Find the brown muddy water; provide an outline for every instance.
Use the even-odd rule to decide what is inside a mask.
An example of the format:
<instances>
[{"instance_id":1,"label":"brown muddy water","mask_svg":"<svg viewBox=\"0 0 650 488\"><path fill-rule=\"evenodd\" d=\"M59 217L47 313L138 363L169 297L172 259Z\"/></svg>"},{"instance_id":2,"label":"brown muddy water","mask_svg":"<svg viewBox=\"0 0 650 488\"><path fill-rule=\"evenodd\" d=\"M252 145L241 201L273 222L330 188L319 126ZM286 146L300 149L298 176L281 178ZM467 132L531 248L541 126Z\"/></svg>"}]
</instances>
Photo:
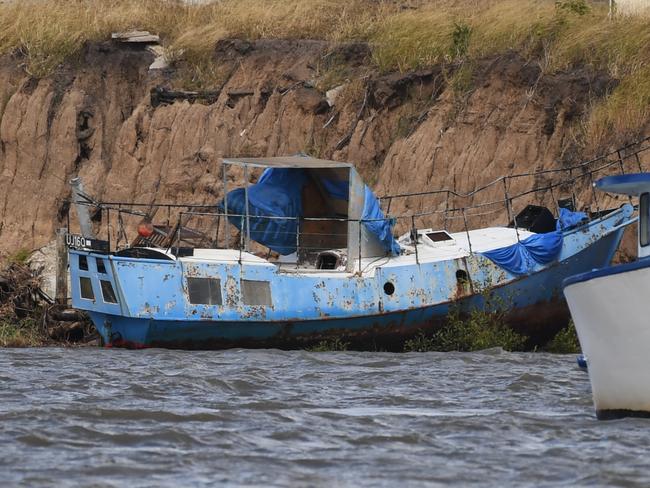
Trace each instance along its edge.
<instances>
[{"instance_id":1,"label":"brown muddy water","mask_svg":"<svg viewBox=\"0 0 650 488\"><path fill-rule=\"evenodd\" d=\"M474 353L416 353L402 354L343 352L328 353L234 350L220 352L138 351L48 348L0 351L0 482L2 486L95 486L99 487L222 486L431 486L451 484L458 486L557 486L650 485L647 450L650 440L650 421L637 419L603 422L595 420L587 375L576 367L575 356L504 352L497 349Z\"/></svg>"}]
</instances>

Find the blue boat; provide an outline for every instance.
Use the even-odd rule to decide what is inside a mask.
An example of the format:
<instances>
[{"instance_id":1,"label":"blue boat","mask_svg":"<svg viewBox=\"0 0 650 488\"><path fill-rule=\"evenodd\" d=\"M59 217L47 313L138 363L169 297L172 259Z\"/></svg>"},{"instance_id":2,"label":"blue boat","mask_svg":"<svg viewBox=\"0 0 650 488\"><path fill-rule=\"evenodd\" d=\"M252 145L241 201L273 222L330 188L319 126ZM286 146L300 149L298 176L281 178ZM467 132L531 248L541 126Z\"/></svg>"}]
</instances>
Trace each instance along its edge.
<instances>
[{"instance_id":1,"label":"blue boat","mask_svg":"<svg viewBox=\"0 0 650 488\"><path fill-rule=\"evenodd\" d=\"M106 345L133 348L156 347L198 349L241 347L301 348L335 336L344 339L351 347L401 350L404 339L442 326L453 306L463 314L499 303L507 305L506 321L512 328L529 336L532 343L543 343L568 323L569 314L560 286L566 277L609 264L619 244L625 227L635 220L631 204L590 219L586 214L561 208L548 232L535 232L521 226L493 227L455 232L412 225L399 238L394 237L396 220L385 215L378 200L351 164L299 156L259 159L223 159L225 199L212 208L191 209L179 216L179 224L165 234L170 238L162 245L148 220L142 226L138 245L117 250L95 249L81 238L69 253L73 307L88 312ZM183 247L185 223L192 219L215 219L218 223L211 247ZM255 172L261 173L257 182L228 192L225 169L235 167L246 183Z\"/></svg>"}]
</instances>

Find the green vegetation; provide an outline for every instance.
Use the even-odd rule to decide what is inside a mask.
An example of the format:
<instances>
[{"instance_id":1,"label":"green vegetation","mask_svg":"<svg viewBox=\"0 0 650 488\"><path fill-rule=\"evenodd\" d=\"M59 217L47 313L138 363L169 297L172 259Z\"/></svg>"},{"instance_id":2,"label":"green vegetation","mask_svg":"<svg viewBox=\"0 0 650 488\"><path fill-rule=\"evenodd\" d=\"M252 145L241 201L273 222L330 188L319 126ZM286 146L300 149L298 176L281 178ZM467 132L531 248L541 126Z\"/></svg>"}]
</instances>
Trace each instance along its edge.
<instances>
[{"instance_id":1,"label":"green vegetation","mask_svg":"<svg viewBox=\"0 0 650 488\"><path fill-rule=\"evenodd\" d=\"M451 55L457 58L464 58L468 52L472 29L470 26L464 23L460 23L454 22L454 29L452 33L452 43L453 49Z\"/></svg>"},{"instance_id":2,"label":"green vegetation","mask_svg":"<svg viewBox=\"0 0 650 488\"><path fill-rule=\"evenodd\" d=\"M48 343L49 339L39 321L33 318L27 318L16 320L8 317L6 318L0 318L0 347L28 347L41 346Z\"/></svg>"},{"instance_id":3,"label":"green vegetation","mask_svg":"<svg viewBox=\"0 0 650 488\"><path fill-rule=\"evenodd\" d=\"M544 351L559 354L565 354L580 353L581 349L576 330L572 320L567 327L559 331L551 341L544 347Z\"/></svg>"},{"instance_id":4,"label":"green vegetation","mask_svg":"<svg viewBox=\"0 0 650 488\"><path fill-rule=\"evenodd\" d=\"M347 351L349 344L348 342L344 342L341 338L337 337L332 337L334 338L325 339L321 341L317 344L307 349L308 351L313 352L326 352L343 351Z\"/></svg>"},{"instance_id":5,"label":"green vegetation","mask_svg":"<svg viewBox=\"0 0 650 488\"><path fill-rule=\"evenodd\" d=\"M427 352L438 351L436 338L428 336L423 332L421 332L413 338L405 341L404 346L404 352Z\"/></svg>"},{"instance_id":6,"label":"green vegetation","mask_svg":"<svg viewBox=\"0 0 650 488\"><path fill-rule=\"evenodd\" d=\"M488 312L475 309L469 316L462 317L457 311L453 311L448 318L447 324L441 329L431 335L421 332L413 338L404 342L404 352L459 351L476 351L496 347L500 347L508 351L523 351L527 338L511 329L503 324L503 312L497 310ZM540 351L561 354L571 354L580 353L581 349L573 322L571 321L567 327L561 330Z\"/></svg>"},{"instance_id":7,"label":"green vegetation","mask_svg":"<svg viewBox=\"0 0 650 488\"><path fill-rule=\"evenodd\" d=\"M11 255L7 258L7 264L26 264L32 253L30 250L23 248L17 251Z\"/></svg>"},{"instance_id":8,"label":"green vegetation","mask_svg":"<svg viewBox=\"0 0 650 488\"><path fill-rule=\"evenodd\" d=\"M406 341L404 347L404 352L451 351L476 351L496 347L500 347L508 351L520 351L524 348L526 337L516 332L504 325L503 316L504 312L500 309L487 310L474 310L467 316L463 316L456 310L452 311L445 326L430 336L421 333L413 339Z\"/></svg>"}]
</instances>

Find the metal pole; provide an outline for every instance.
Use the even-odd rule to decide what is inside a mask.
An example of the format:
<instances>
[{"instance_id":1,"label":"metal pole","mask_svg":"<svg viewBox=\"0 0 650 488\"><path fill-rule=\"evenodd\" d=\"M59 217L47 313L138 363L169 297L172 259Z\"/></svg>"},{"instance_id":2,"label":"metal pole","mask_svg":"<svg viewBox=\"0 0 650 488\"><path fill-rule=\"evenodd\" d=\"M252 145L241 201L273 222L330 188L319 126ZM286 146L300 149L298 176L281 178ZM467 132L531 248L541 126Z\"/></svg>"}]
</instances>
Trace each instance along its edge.
<instances>
[{"instance_id":1,"label":"metal pole","mask_svg":"<svg viewBox=\"0 0 650 488\"><path fill-rule=\"evenodd\" d=\"M551 193L551 197L555 205L558 218L559 220L560 214L560 209L559 204L556 198L555 197L553 189L553 185L551 185L550 189Z\"/></svg>"},{"instance_id":2,"label":"metal pole","mask_svg":"<svg viewBox=\"0 0 650 488\"><path fill-rule=\"evenodd\" d=\"M110 208L106 208L107 226L107 234L108 250L110 253L111 249L111 244L110 229L111 225L110 218Z\"/></svg>"},{"instance_id":3,"label":"metal pole","mask_svg":"<svg viewBox=\"0 0 650 488\"><path fill-rule=\"evenodd\" d=\"M300 222L299 217L296 217L296 226L297 224L296 231L296 269L300 268L299 267L299 260L300 240Z\"/></svg>"},{"instance_id":4,"label":"metal pole","mask_svg":"<svg viewBox=\"0 0 650 488\"><path fill-rule=\"evenodd\" d=\"M229 239L228 224L228 211L227 188L226 165L222 162L223 191L224 193L224 214L225 212L224 225L225 229L224 236L225 244L224 248L227 249L230 247Z\"/></svg>"},{"instance_id":5,"label":"metal pole","mask_svg":"<svg viewBox=\"0 0 650 488\"><path fill-rule=\"evenodd\" d=\"M414 243L416 259L416 264L420 265L419 260L419 254L417 245L418 241L417 228L416 230L414 217L412 214L411 218L412 222L411 235L412 235L414 239Z\"/></svg>"},{"instance_id":6,"label":"metal pole","mask_svg":"<svg viewBox=\"0 0 650 488\"><path fill-rule=\"evenodd\" d=\"M361 248L361 242L362 222L360 218L358 221L358 259L359 271L359 275L361 275L361 257L362 253Z\"/></svg>"},{"instance_id":7,"label":"metal pole","mask_svg":"<svg viewBox=\"0 0 650 488\"><path fill-rule=\"evenodd\" d=\"M621 151L619 150L617 150L617 152L621 174L625 174L624 165L623 159L621 155Z\"/></svg>"},{"instance_id":8,"label":"metal pole","mask_svg":"<svg viewBox=\"0 0 650 488\"><path fill-rule=\"evenodd\" d=\"M121 231L122 231L121 205L118 206L117 215L117 228L116 247L116 251L120 249L120 248L122 237ZM173 244L173 240L174 239L170 240L170 250Z\"/></svg>"},{"instance_id":9,"label":"metal pole","mask_svg":"<svg viewBox=\"0 0 650 488\"><path fill-rule=\"evenodd\" d=\"M596 205L597 212L598 212L600 218L600 209L597 194L595 190L593 179L593 175L591 171L589 173L590 186L591 186L593 198Z\"/></svg>"},{"instance_id":10,"label":"metal pole","mask_svg":"<svg viewBox=\"0 0 650 488\"><path fill-rule=\"evenodd\" d=\"M244 219L242 216L241 220L240 229L239 255L239 263L241 267L242 262L242 258L244 234L243 229L244 223Z\"/></svg>"},{"instance_id":11,"label":"metal pole","mask_svg":"<svg viewBox=\"0 0 650 488\"><path fill-rule=\"evenodd\" d=\"M620 149L616 151L618 156L619 165L622 176L623 175L625 174L624 165L624 160L621 154L621 150ZM633 204L633 200L631 195L629 195L628 198L630 204Z\"/></svg>"},{"instance_id":12,"label":"metal pole","mask_svg":"<svg viewBox=\"0 0 650 488\"><path fill-rule=\"evenodd\" d=\"M74 205L77 212L81 233L84 237L95 238L94 233L92 229L92 225L88 209L88 205L84 203L86 199L83 189L81 178L77 177L70 180L70 184L72 188L72 196Z\"/></svg>"},{"instance_id":13,"label":"metal pole","mask_svg":"<svg viewBox=\"0 0 650 488\"><path fill-rule=\"evenodd\" d=\"M176 236L176 251L175 255L178 256L179 252L180 243L182 228L183 223L182 220L183 216L183 212L181 211L179 215L179 221Z\"/></svg>"},{"instance_id":14,"label":"metal pole","mask_svg":"<svg viewBox=\"0 0 650 488\"><path fill-rule=\"evenodd\" d=\"M516 234L517 242L520 242L520 238L518 230L518 226L516 221L516 217L513 217L512 214L511 201L510 201L507 189L506 177L503 178L504 188L505 202L508 216L508 220L513 222L514 227Z\"/></svg>"},{"instance_id":15,"label":"metal pole","mask_svg":"<svg viewBox=\"0 0 650 488\"><path fill-rule=\"evenodd\" d=\"M467 221L465 212L465 208L461 208L465 229L468 241L470 255L473 254L473 253L470 236Z\"/></svg>"},{"instance_id":16,"label":"metal pole","mask_svg":"<svg viewBox=\"0 0 650 488\"><path fill-rule=\"evenodd\" d=\"M215 248L219 249L219 235L221 216L219 215L217 215L217 222L215 236Z\"/></svg>"},{"instance_id":17,"label":"metal pole","mask_svg":"<svg viewBox=\"0 0 650 488\"><path fill-rule=\"evenodd\" d=\"M513 220L508 202L508 193L507 188L506 179L505 176L502 180L503 184L503 187L505 202L507 214L508 223L509 223Z\"/></svg>"},{"instance_id":18,"label":"metal pole","mask_svg":"<svg viewBox=\"0 0 650 488\"><path fill-rule=\"evenodd\" d=\"M245 205L246 231L245 248L248 253L250 242L250 229L249 208L249 204L248 187L249 183L248 178L248 166L244 165L245 192Z\"/></svg>"},{"instance_id":19,"label":"metal pole","mask_svg":"<svg viewBox=\"0 0 650 488\"><path fill-rule=\"evenodd\" d=\"M56 242L57 256L56 279L55 298L56 303L65 305L67 304L68 288L67 270L68 268L68 249L66 243L66 229L60 228L57 232L57 238Z\"/></svg>"},{"instance_id":20,"label":"metal pole","mask_svg":"<svg viewBox=\"0 0 650 488\"><path fill-rule=\"evenodd\" d=\"M571 184L571 189L573 205L573 209L575 210L579 209L577 207L577 200L575 192L575 181L572 175L574 170L570 169L569 168L569 173Z\"/></svg>"},{"instance_id":21,"label":"metal pole","mask_svg":"<svg viewBox=\"0 0 650 488\"><path fill-rule=\"evenodd\" d=\"M446 201L444 217L443 226L443 230L447 230L447 224L449 208L449 203L450 193L448 190L446 193Z\"/></svg>"}]
</instances>

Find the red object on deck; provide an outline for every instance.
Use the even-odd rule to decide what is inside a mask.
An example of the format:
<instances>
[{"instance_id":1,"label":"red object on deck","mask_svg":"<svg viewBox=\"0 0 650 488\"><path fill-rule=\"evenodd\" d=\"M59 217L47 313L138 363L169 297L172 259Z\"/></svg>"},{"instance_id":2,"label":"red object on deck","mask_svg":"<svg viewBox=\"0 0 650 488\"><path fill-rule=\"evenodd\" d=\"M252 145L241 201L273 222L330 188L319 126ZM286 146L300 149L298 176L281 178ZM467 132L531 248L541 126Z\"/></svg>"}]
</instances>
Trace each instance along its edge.
<instances>
[{"instance_id":1,"label":"red object on deck","mask_svg":"<svg viewBox=\"0 0 650 488\"><path fill-rule=\"evenodd\" d=\"M153 234L154 230L153 226L150 220L146 219L143 219L138 225L138 226L137 230L139 235L144 238L148 238L149 237Z\"/></svg>"}]
</instances>

